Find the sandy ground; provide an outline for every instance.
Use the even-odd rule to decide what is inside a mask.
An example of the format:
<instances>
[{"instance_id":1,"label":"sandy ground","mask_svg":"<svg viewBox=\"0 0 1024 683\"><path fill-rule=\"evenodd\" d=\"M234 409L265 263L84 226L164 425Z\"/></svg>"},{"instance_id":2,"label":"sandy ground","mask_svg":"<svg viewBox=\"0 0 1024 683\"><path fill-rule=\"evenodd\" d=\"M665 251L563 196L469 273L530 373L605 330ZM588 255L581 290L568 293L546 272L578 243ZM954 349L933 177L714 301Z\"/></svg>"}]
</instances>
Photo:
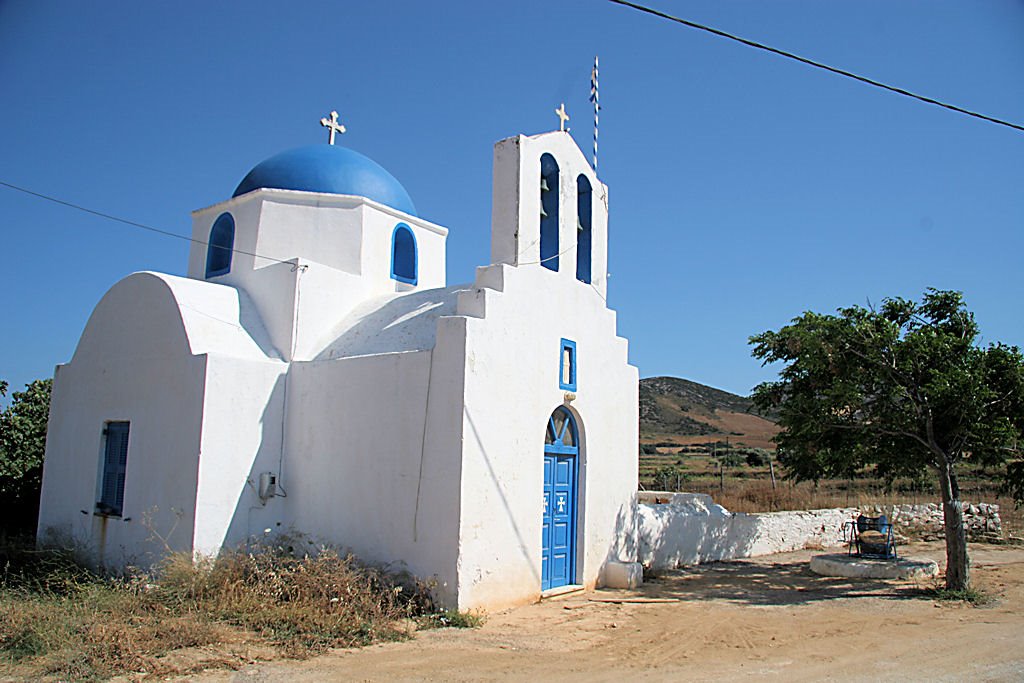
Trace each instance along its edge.
<instances>
[{"instance_id":1,"label":"sandy ground","mask_svg":"<svg viewBox=\"0 0 1024 683\"><path fill-rule=\"evenodd\" d=\"M1024 548L972 545L974 584L996 597L993 603L980 608L922 598L917 586L906 583L817 577L806 568L813 552L806 551L703 566L660 576L636 591L596 591L563 597L489 616L483 628L467 630L449 629L421 632L412 641L334 652L304 661L262 662L237 671L214 671L186 679L206 682L319 681L600 681L731 680L760 679L794 681L1024 681ZM942 545L932 543L903 547L904 556L942 559ZM664 602L614 603L606 600L632 597L668 599Z\"/></svg>"}]
</instances>

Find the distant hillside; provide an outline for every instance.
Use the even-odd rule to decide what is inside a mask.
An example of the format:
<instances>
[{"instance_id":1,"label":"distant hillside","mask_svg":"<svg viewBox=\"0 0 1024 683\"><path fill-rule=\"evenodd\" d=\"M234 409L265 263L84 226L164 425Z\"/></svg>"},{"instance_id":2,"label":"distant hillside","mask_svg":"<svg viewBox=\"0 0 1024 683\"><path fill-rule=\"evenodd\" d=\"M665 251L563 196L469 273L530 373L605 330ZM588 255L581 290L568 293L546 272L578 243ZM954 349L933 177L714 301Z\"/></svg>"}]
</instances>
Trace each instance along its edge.
<instances>
[{"instance_id":1,"label":"distant hillside","mask_svg":"<svg viewBox=\"0 0 1024 683\"><path fill-rule=\"evenodd\" d=\"M640 435L645 443L666 441L680 444L699 443L728 437L733 444L767 448L772 448L771 439L779 430L772 420L758 414L750 399L684 379L671 377L655 377L640 380Z\"/></svg>"}]
</instances>

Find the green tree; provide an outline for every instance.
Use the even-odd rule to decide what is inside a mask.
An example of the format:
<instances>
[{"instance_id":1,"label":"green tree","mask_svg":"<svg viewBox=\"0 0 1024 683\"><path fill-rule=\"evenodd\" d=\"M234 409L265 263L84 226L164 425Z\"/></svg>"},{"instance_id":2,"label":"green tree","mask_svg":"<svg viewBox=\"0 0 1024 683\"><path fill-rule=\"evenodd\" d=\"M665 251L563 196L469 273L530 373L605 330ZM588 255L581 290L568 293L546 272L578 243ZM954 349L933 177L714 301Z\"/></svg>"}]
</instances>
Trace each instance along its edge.
<instances>
[{"instance_id":1,"label":"green tree","mask_svg":"<svg viewBox=\"0 0 1024 683\"><path fill-rule=\"evenodd\" d=\"M837 316L806 312L778 331L768 331L750 338L754 356L767 363L783 363L778 380L756 386L753 399L762 410L777 410L782 431L776 438L779 459L790 477L800 480L848 477L868 467L887 479L918 475L929 470L937 476L943 504L947 562L946 586L952 590L964 590L970 586L969 564L956 466L965 460L1004 467L1018 500L1024 497L1024 468L1020 464L1020 441L1024 419L1024 359L1017 348L997 343L982 347L977 344L979 329L959 292L928 289L919 303L897 298L885 299L880 309L857 307L839 309Z\"/></svg>"},{"instance_id":2,"label":"green tree","mask_svg":"<svg viewBox=\"0 0 1024 683\"><path fill-rule=\"evenodd\" d=\"M44 457L52 379L37 380L26 386L25 391L13 393L9 407L0 412L0 516L3 520L3 531L28 531L35 526L38 510L43 458ZM0 380L0 396L6 396L8 383Z\"/></svg>"},{"instance_id":3,"label":"green tree","mask_svg":"<svg viewBox=\"0 0 1024 683\"><path fill-rule=\"evenodd\" d=\"M685 471L685 467L678 465L665 465L656 470L652 478L654 490L667 491L681 491L683 484L688 481L689 475Z\"/></svg>"}]
</instances>

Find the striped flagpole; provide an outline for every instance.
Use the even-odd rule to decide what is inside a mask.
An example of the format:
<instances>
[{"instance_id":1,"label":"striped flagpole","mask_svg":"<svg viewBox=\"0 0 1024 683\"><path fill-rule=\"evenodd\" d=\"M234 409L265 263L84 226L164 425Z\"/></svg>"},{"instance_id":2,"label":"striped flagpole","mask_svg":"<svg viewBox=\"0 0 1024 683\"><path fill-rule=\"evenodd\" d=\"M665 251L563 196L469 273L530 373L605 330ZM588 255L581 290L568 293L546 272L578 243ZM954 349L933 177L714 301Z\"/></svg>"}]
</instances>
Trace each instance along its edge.
<instances>
[{"instance_id":1,"label":"striped flagpole","mask_svg":"<svg viewBox=\"0 0 1024 683\"><path fill-rule=\"evenodd\" d=\"M596 173L598 165L598 144L599 112L600 108L599 99L599 81L598 58L596 55L592 70L591 81L591 90L590 99L593 103L594 107L594 123L593 146L593 167Z\"/></svg>"}]
</instances>

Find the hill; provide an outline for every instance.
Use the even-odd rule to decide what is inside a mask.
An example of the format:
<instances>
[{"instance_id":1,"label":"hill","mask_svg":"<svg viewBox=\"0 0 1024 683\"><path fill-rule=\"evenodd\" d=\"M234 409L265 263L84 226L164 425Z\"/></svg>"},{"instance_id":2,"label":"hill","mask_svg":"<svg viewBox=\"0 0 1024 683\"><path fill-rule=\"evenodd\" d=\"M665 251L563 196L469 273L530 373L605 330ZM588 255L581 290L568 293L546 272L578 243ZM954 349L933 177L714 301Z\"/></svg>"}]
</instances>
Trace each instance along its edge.
<instances>
[{"instance_id":1,"label":"hill","mask_svg":"<svg viewBox=\"0 0 1024 683\"><path fill-rule=\"evenodd\" d=\"M758 414L750 399L685 379L672 377L654 377L640 380L639 396L640 402L640 434L642 443L669 442L681 445L728 439L732 444L772 449L771 439L779 430L770 417Z\"/></svg>"}]
</instances>

